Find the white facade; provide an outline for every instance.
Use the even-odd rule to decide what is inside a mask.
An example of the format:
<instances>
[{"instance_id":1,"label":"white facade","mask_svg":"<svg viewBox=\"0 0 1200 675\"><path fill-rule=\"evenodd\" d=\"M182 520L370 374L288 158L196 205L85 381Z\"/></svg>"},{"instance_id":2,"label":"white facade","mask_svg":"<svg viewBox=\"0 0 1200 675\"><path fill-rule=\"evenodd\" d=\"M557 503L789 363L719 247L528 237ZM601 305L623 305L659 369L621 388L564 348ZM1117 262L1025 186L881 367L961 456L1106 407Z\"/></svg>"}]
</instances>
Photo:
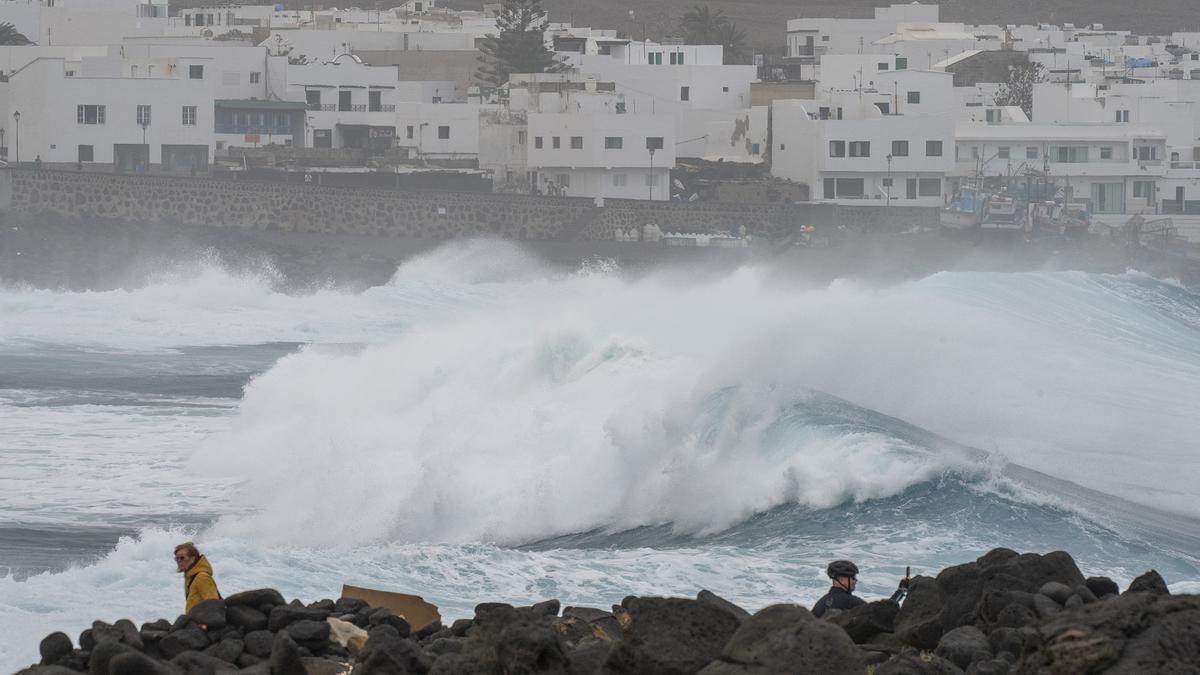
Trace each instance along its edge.
<instances>
[{"instance_id":1,"label":"white facade","mask_svg":"<svg viewBox=\"0 0 1200 675\"><path fill-rule=\"evenodd\" d=\"M38 157L45 163L113 164L125 170L134 170L137 163L166 164L175 169L204 168L211 159L214 132L213 115L214 90L210 81L164 76L149 82L144 78L67 76L63 59L38 59L10 76L3 88L3 112L5 120L13 120L13 112L21 112L18 137L16 126L12 126L6 139L10 160L16 160L19 145L20 160L27 163Z\"/></svg>"},{"instance_id":2,"label":"white facade","mask_svg":"<svg viewBox=\"0 0 1200 675\"><path fill-rule=\"evenodd\" d=\"M539 191L590 197L665 200L670 198L669 174L675 163L675 141L673 119L667 115L528 113L527 163Z\"/></svg>"},{"instance_id":3,"label":"white facade","mask_svg":"<svg viewBox=\"0 0 1200 675\"><path fill-rule=\"evenodd\" d=\"M1166 144L1165 136L1159 129L1130 125L1096 124L1054 125L1034 124L993 125L961 122L956 129L957 142L953 175L957 177L990 176L1020 176L1027 169L1042 171L1052 178L1071 187L1071 200L1088 204L1090 213L1098 216L1154 213L1159 197L1159 183L1164 175Z\"/></svg>"},{"instance_id":4,"label":"white facade","mask_svg":"<svg viewBox=\"0 0 1200 675\"><path fill-rule=\"evenodd\" d=\"M772 175L808 185L814 201L866 205L941 206L944 202L944 175L953 168L954 108L950 74L925 71L895 71L876 82L877 89L848 92L826 92L819 101L789 100L774 102L773 120Z\"/></svg>"}]
</instances>

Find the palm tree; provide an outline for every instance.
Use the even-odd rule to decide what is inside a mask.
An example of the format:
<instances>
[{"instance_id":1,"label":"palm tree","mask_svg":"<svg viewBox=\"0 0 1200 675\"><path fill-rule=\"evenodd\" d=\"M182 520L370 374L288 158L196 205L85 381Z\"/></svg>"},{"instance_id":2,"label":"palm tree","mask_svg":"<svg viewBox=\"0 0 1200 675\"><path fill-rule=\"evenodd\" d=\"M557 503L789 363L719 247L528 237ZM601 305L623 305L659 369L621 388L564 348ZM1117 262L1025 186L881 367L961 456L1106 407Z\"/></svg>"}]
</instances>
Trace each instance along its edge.
<instances>
[{"instance_id":1,"label":"palm tree","mask_svg":"<svg viewBox=\"0 0 1200 675\"><path fill-rule=\"evenodd\" d=\"M717 32L721 27L729 24L729 19L724 15L722 10L711 10L708 5L696 6L682 16L681 25L686 44L714 44Z\"/></svg>"},{"instance_id":2,"label":"palm tree","mask_svg":"<svg viewBox=\"0 0 1200 675\"><path fill-rule=\"evenodd\" d=\"M724 50L724 63L729 64L749 64L746 41L747 37L745 31L741 29L733 21L728 21L718 27L714 35L714 42L723 46Z\"/></svg>"},{"instance_id":3,"label":"palm tree","mask_svg":"<svg viewBox=\"0 0 1200 675\"><path fill-rule=\"evenodd\" d=\"M20 46L34 44L26 36L16 30L15 26L11 22L0 23L0 46Z\"/></svg>"}]
</instances>

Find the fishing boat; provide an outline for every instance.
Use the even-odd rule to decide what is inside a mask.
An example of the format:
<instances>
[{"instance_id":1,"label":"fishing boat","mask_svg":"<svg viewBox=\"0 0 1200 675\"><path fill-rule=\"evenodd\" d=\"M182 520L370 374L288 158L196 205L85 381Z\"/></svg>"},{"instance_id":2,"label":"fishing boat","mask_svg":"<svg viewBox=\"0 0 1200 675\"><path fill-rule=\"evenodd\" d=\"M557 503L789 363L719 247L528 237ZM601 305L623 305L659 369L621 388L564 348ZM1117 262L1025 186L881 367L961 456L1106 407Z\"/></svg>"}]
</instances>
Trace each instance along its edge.
<instances>
[{"instance_id":1,"label":"fishing boat","mask_svg":"<svg viewBox=\"0 0 1200 675\"><path fill-rule=\"evenodd\" d=\"M989 199L985 216L981 224L983 228L1002 229L1023 229L1026 225L1028 218L1028 204L1025 200L1006 192L992 194Z\"/></svg>"},{"instance_id":2,"label":"fishing boat","mask_svg":"<svg viewBox=\"0 0 1200 675\"><path fill-rule=\"evenodd\" d=\"M990 193L980 187L963 185L954 198L941 212L940 221L943 227L962 230L976 228L982 223L987 215L990 197Z\"/></svg>"}]
</instances>

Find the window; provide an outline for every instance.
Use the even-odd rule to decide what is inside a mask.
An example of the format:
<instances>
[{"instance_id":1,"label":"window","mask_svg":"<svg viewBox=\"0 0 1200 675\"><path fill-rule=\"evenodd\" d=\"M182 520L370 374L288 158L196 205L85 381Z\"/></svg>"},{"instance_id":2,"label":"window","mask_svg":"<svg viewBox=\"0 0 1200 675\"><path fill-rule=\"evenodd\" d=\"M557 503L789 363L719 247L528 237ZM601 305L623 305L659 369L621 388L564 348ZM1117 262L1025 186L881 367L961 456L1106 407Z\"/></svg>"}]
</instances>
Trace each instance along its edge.
<instances>
[{"instance_id":1,"label":"window","mask_svg":"<svg viewBox=\"0 0 1200 675\"><path fill-rule=\"evenodd\" d=\"M1038 159L1040 155L1038 147L1034 146L1026 146L1026 159Z\"/></svg>"},{"instance_id":2,"label":"window","mask_svg":"<svg viewBox=\"0 0 1200 675\"><path fill-rule=\"evenodd\" d=\"M90 162L94 161L94 145L78 145L78 152L77 156L79 162Z\"/></svg>"},{"instance_id":3,"label":"window","mask_svg":"<svg viewBox=\"0 0 1200 675\"><path fill-rule=\"evenodd\" d=\"M1123 213L1125 209L1125 189L1123 183L1093 183L1091 187L1092 208L1094 213Z\"/></svg>"},{"instance_id":4,"label":"window","mask_svg":"<svg viewBox=\"0 0 1200 675\"><path fill-rule=\"evenodd\" d=\"M151 123L151 105L137 105L136 112L136 118L138 126L145 126Z\"/></svg>"},{"instance_id":5,"label":"window","mask_svg":"<svg viewBox=\"0 0 1200 675\"><path fill-rule=\"evenodd\" d=\"M875 102L875 106L880 110L882 114L886 115L890 113L890 104L887 102Z\"/></svg>"},{"instance_id":6,"label":"window","mask_svg":"<svg viewBox=\"0 0 1200 675\"><path fill-rule=\"evenodd\" d=\"M1009 159L1011 154L1010 147L1008 146L999 146L997 152L997 158L1002 159Z\"/></svg>"},{"instance_id":7,"label":"window","mask_svg":"<svg viewBox=\"0 0 1200 675\"><path fill-rule=\"evenodd\" d=\"M677 53L670 53L670 64L675 65L684 65L684 55L681 51Z\"/></svg>"},{"instance_id":8,"label":"window","mask_svg":"<svg viewBox=\"0 0 1200 675\"><path fill-rule=\"evenodd\" d=\"M552 148L558 150L556 149L561 149L561 137L555 135L552 139Z\"/></svg>"},{"instance_id":9,"label":"window","mask_svg":"<svg viewBox=\"0 0 1200 675\"><path fill-rule=\"evenodd\" d=\"M539 136L534 138L534 143L535 149L543 149L544 145L543 137Z\"/></svg>"},{"instance_id":10,"label":"window","mask_svg":"<svg viewBox=\"0 0 1200 675\"><path fill-rule=\"evenodd\" d=\"M824 198L853 197L861 197L865 194L864 179L860 178L826 178L824 181Z\"/></svg>"},{"instance_id":11,"label":"window","mask_svg":"<svg viewBox=\"0 0 1200 675\"><path fill-rule=\"evenodd\" d=\"M615 110L616 114L626 114L626 104L623 100L616 103Z\"/></svg>"},{"instance_id":12,"label":"window","mask_svg":"<svg viewBox=\"0 0 1200 675\"><path fill-rule=\"evenodd\" d=\"M907 102L910 104L921 104L921 93L918 91L908 91L907 94Z\"/></svg>"},{"instance_id":13,"label":"window","mask_svg":"<svg viewBox=\"0 0 1200 675\"><path fill-rule=\"evenodd\" d=\"M926 141L926 149L925 153L927 157L941 157L943 154L943 145L942 141Z\"/></svg>"},{"instance_id":14,"label":"window","mask_svg":"<svg viewBox=\"0 0 1200 675\"><path fill-rule=\"evenodd\" d=\"M571 149L576 150L582 150L584 146L582 136L572 136L570 140L570 145Z\"/></svg>"},{"instance_id":15,"label":"window","mask_svg":"<svg viewBox=\"0 0 1200 675\"><path fill-rule=\"evenodd\" d=\"M751 143L751 154L756 156L761 154L761 148L759 143Z\"/></svg>"},{"instance_id":16,"label":"window","mask_svg":"<svg viewBox=\"0 0 1200 675\"><path fill-rule=\"evenodd\" d=\"M898 56L896 59L896 64L895 66L896 70L903 70L907 69L907 58Z\"/></svg>"},{"instance_id":17,"label":"window","mask_svg":"<svg viewBox=\"0 0 1200 675\"><path fill-rule=\"evenodd\" d=\"M1062 163L1084 163L1088 161L1088 147L1066 146L1051 146L1051 157L1055 162Z\"/></svg>"},{"instance_id":18,"label":"window","mask_svg":"<svg viewBox=\"0 0 1200 675\"><path fill-rule=\"evenodd\" d=\"M626 174L620 173L612 174L612 185L615 187L626 187Z\"/></svg>"},{"instance_id":19,"label":"window","mask_svg":"<svg viewBox=\"0 0 1200 675\"><path fill-rule=\"evenodd\" d=\"M921 197L941 197L941 179L935 178L926 179L926 178L919 179L918 189Z\"/></svg>"},{"instance_id":20,"label":"window","mask_svg":"<svg viewBox=\"0 0 1200 675\"><path fill-rule=\"evenodd\" d=\"M368 112L382 112L382 92L378 91L368 91Z\"/></svg>"},{"instance_id":21,"label":"window","mask_svg":"<svg viewBox=\"0 0 1200 675\"><path fill-rule=\"evenodd\" d=\"M438 127L438 139L445 140L450 138L451 129L450 126L444 125Z\"/></svg>"},{"instance_id":22,"label":"window","mask_svg":"<svg viewBox=\"0 0 1200 675\"><path fill-rule=\"evenodd\" d=\"M729 87L727 86L723 86L722 88L722 92L724 93L728 93L729 91Z\"/></svg>"},{"instance_id":23,"label":"window","mask_svg":"<svg viewBox=\"0 0 1200 675\"><path fill-rule=\"evenodd\" d=\"M909 154L909 145L908 141L898 141L892 141L892 156L897 157L907 157Z\"/></svg>"},{"instance_id":24,"label":"window","mask_svg":"<svg viewBox=\"0 0 1200 675\"><path fill-rule=\"evenodd\" d=\"M690 101L690 87L686 86L680 87L680 101Z\"/></svg>"},{"instance_id":25,"label":"window","mask_svg":"<svg viewBox=\"0 0 1200 675\"><path fill-rule=\"evenodd\" d=\"M136 78L137 76L138 68L136 65L132 65L130 69L130 74L131 78Z\"/></svg>"},{"instance_id":26,"label":"window","mask_svg":"<svg viewBox=\"0 0 1200 675\"><path fill-rule=\"evenodd\" d=\"M879 62L877 65L877 71L889 71L889 64L885 62Z\"/></svg>"},{"instance_id":27,"label":"window","mask_svg":"<svg viewBox=\"0 0 1200 675\"><path fill-rule=\"evenodd\" d=\"M893 185L893 179L891 178L884 178L883 177L882 182L883 187L892 187Z\"/></svg>"},{"instance_id":28,"label":"window","mask_svg":"<svg viewBox=\"0 0 1200 675\"><path fill-rule=\"evenodd\" d=\"M517 133L517 144L523 146L527 144L527 132L524 130L519 130Z\"/></svg>"},{"instance_id":29,"label":"window","mask_svg":"<svg viewBox=\"0 0 1200 675\"><path fill-rule=\"evenodd\" d=\"M105 123L105 105L77 105L77 122L80 124L90 124L92 125Z\"/></svg>"},{"instance_id":30,"label":"window","mask_svg":"<svg viewBox=\"0 0 1200 675\"><path fill-rule=\"evenodd\" d=\"M1134 148L1135 159L1139 161L1152 161L1157 159L1157 148L1154 146L1138 146Z\"/></svg>"},{"instance_id":31,"label":"window","mask_svg":"<svg viewBox=\"0 0 1200 675\"><path fill-rule=\"evenodd\" d=\"M849 157L870 157L870 142L863 141L849 142Z\"/></svg>"},{"instance_id":32,"label":"window","mask_svg":"<svg viewBox=\"0 0 1200 675\"><path fill-rule=\"evenodd\" d=\"M187 126L192 126L196 125L197 117L197 106L182 106L182 125Z\"/></svg>"},{"instance_id":33,"label":"window","mask_svg":"<svg viewBox=\"0 0 1200 675\"><path fill-rule=\"evenodd\" d=\"M822 120L826 120L830 119L830 107L819 107L818 118Z\"/></svg>"},{"instance_id":34,"label":"window","mask_svg":"<svg viewBox=\"0 0 1200 675\"><path fill-rule=\"evenodd\" d=\"M648 54L648 64L653 65L662 65L662 52L652 52Z\"/></svg>"},{"instance_id":35,"label":"window","mask_svg":"<svg viewBox=\"0 0 1200 675\"><path fill-rule=\"evenodd\" d=\"M623 137L605 137L605 149L611 150L614 149L623 149Z\"/></svg>"},{"instance_id":36,"label":"window","mask_svg":"<svg viewBox=\"0 0 1200 675\"><path fill-rule=\"evenodd\" d=\"M646 150L662 150L664 147L664 137L646 137Z\"/></svg>"},{"instance_id":37,"label":"window","mask_svg":"<svg viewBox=\"0 0 1200 675\"><path fill-rule=\"evenodd\" d=\"M214 15L212 14L207 14L206 17L206 24L212 26L210 25L214 25Z\"/></svg>"},{"instance_id":38,"label":"window","mask_svg":"<svg viewBox=\"0 0 1200 675\"><path fill-rule=\"evenodd\" d=\"M185 22L185 26L190 27L192 24L192 15L188 14L184 16Z\"/></svg>"},{"instance_id":39,"label":"window","mask_svg":"<svg viewBox=\"0 0 1200 675\"><path fill-rule=\"evenodd\" d=\"M985 112L985 119L988 124L1000 124L1002 120L1002 115L1000 109L987 109Z\"/></svg>"},{"instance_id":40,"label":"window","mask_svg":"<svg viewBox=\"0 0 1200 675\"><path fill-rule=\"evenodd\" d=\"M1100 149L1100 158L1110 160L1113 158L1113 148L1110 146L1102 146Z\"/></svg>"},{"instance_id":41,"label":"window","mask_svg":"<svg viewBox=\"0 0 1200 675\"><path fill-rule=\"evenodd\" d=\"M556 180L557 184L561 187L570 187L570 174L556 174Z\"/></svg>"},{"instance_id":42,"label":"window","mask_svg":"<svg viewBox=\"0 0 1200 675\"><path fill-rule=\"evenodd\" d=\"M348 90L343 90L338 92L338 111L344 111L348 112L353 110L352 101L352 92Z\"/></svg>"},{"instance_id":43,"label":"window","mask_svg":"<svg viewBox=\"0 0 1200 675\"><path fill-rule=\"evenodd\" d=\"M1115 113L1115 121L1119 123L1125 123L1129 122L1129 110L1116 110Z\"/></svg>"},{"instance_id":44,"label":"window","mask_svg":"<svg viewBox=\"0 0 1200 675\"><path fill-rule=\"evenodd\" d=\"M204 75L204 65L189 65L189 79L203 79Z\"/></svg>"},{"instance_id":45,"label":"window","mask_svg":"<svg viewBox=\"0 0 1200 675\"><path fill-rule=\"evenodd\" d=\"M829 157L845 157L846 147L845 149L846 141L829 141Z\"/></svg>"},{"instance_id":46,"label":"window","mask_svg":"<svg viewBox=\"0 0 1200 675\"><path fill-rule=\"evenodd\" d=\"M250 84L256 84L260 83L261 79L261 72L256 71L252 71L249 76L249 80Z\"/></svg>"},{"instance_id":47,"label":"window","mask_svg":"<svg viewBox=\"0 0 1200 675\"><path fill-rule=\"evenodd\" d=\"M321 91L316 89L310 89L305 91L306 98L306 102L310 109L314 109L314 105L318 110L321 103Z\"/></svg>"},{"instance_id":48,"label":"window","mask_svg":"<svg viewBox=\"0 0 1200 675\"><path fill-rule=\"evenodd\" d=\"M406 135L407 139L414 139L414 125L406 125Z\"/></svg>"},{"instance_id":49,"label":"window","mask_svg":"<svg viewBox=\"0 0 1200 675\"><path fill-rule=\"evenodd\" d=\"M1152 181L1133 181L1133 197L1138 198L1145 199L1152 204L1154 203L1155 189L1155 183Z\"/></svg>"},{"instance_id":50,"label":"window","mask_svg":"<svg viewBox=\"0 0 1200 675\"><path fill-rule=\"evenodd\" d=\"M826 42L830 41L830 36L828 35L822 35L821 38L822 42Z\"/></svg>"}]
</instances>

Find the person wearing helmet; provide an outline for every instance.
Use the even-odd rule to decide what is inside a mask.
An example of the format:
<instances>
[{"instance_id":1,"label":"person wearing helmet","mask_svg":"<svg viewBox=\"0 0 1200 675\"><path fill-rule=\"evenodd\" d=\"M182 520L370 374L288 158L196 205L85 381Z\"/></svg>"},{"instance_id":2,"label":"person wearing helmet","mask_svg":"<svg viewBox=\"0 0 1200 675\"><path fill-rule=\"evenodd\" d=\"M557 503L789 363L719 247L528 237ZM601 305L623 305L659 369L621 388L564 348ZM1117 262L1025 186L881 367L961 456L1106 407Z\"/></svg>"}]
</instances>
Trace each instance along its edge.
<instances>
[{"instance_id":1,"label":"person wearing helmet","mask_svg":"<svg viewBox=\"0 0 1200 675\"><path fill-rule=\"evenodd\" d=\"M829 564L826 571L827 575L832 580L832 586L829 592L815 603L812 609L812 613L819 618L824 616L829 609L842 610L848 610L867 603L862 599L853 595L857 582L858 568L853 562L846 560L836 560ZM898 589L891 599L898 602L902 599L907 592L909 579L905 576L901 581Z\"/></svg>"}]
</instances>

